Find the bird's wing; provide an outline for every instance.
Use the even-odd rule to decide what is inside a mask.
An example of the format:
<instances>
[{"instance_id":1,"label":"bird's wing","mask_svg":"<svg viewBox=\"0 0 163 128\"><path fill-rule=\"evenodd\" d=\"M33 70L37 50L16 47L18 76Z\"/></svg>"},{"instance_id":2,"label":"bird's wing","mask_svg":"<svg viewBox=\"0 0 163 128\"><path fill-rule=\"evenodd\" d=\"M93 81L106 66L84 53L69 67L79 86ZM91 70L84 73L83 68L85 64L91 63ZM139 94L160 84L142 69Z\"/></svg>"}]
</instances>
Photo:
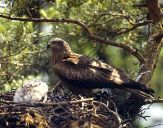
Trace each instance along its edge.
<instances>
[{"instance_id":1,"label":"bird's wing","mask_svg":"<svg viewBox=\"0 0 163 128\"><path fill-rule=\"evenodd\" d=\"M122 70L115 68L102 62L98 60L92 59L88 57L79 55L75 55L68 58L66 58L59 63L55 65L55 69L58 76L65 81L71 84L73 84L79 87L94 88L127 88L127 90L133 89L137 89L145 92L150 94L154 91L153 90L148 88L144 85L134 81L130 79L129 78Z\"/></svg>"},{"instance_id":2,"label":"bird's wing","mask_svg":"<svg viewBox=\"0 0 163 128\"><path fill-rule=\"evenodd\" d=\"M96 88L105 88L113 86L122 85L122 83L124 83L128 81L128 77L120 70L112 67L112 66L106 64L98 60L90 59L89 57L83 56L73 56L63 60L59 63L55 65L56 70L57 74L72 81L79 80L77 81L87 82L97 84L93 86L99 86Z\"/></svg>"}]
</instances>

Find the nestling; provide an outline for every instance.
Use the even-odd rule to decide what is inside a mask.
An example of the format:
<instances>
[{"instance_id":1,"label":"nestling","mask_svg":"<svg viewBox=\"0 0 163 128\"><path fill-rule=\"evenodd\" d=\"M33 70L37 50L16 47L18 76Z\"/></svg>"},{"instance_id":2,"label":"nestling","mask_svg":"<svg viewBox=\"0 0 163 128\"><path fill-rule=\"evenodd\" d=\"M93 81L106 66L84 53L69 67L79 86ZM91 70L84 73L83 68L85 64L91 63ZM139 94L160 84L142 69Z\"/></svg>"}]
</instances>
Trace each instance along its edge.
<instances>
[{"instance_id":1,"label":"nestling","mask_svg":"<svg viewBox=\"0 0 163 128\"><path fill-rule=\"evenodd\" d=\"M33 104L39 101L43 100L44 103L47 100L48 86L46 83L40 80L32 80L25 83L25 84L16 90L14 97L14 102L21 103L29 103Z\"/></svg>"}]
</instances>

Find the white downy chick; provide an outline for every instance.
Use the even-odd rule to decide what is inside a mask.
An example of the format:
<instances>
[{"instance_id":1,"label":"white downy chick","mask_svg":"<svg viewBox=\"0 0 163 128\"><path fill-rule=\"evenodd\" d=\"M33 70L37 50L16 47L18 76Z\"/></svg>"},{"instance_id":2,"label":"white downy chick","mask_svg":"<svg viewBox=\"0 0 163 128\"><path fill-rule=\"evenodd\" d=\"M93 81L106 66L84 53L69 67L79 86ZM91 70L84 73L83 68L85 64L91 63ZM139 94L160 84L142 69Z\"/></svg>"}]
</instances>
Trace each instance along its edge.
<instances>
[{"instance_id":1,"label":"white downy chick","mask_svg":"<svg viewBox=\"0 0 163 128\"><path fill-rule=\"evenodd\" d=\"M33 104L39 101L42 101L42 99L44 103L47 100L48 86L46 83L40 80L32 80L25 83L25 84L16 90L14 97L14 102L19 103L29 103Z\"/></svg>"}]
</instances>

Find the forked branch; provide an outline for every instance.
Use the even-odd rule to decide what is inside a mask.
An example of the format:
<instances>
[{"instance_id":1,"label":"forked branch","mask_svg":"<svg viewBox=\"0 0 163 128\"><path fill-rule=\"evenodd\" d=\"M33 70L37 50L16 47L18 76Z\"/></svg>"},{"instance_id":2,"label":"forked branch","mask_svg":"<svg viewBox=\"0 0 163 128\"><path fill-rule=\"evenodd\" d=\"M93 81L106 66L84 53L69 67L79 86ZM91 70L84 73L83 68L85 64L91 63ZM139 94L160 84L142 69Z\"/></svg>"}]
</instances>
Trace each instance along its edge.
<instances>
[{"instance_id":1,"label":"forked branch","mask_svg":"<svg viewBox=\"0 0 163 128\"><path fill-rule=\"evenodd\" d=\"M122 43L110 40L105 40L99 37L94 35L88 27L89 26L87 26L83 23L77 20L69 19L59 19L55 18L51 19L43 18L42 19L38 18L30 18L18 17L14 17L0 14L0 17L3 18L11 20L21 21L36 22L54 22L63 23L74 24L79 26L85 30L88 34L88 37L92 40L96 42L99 42L104 44L118 47L123 49L137 58L140 62L141 64L144 60L142 56L138 51L137 49L132 48L132 47L127 45L124 43Z\"/></svg>"}]
</instances>

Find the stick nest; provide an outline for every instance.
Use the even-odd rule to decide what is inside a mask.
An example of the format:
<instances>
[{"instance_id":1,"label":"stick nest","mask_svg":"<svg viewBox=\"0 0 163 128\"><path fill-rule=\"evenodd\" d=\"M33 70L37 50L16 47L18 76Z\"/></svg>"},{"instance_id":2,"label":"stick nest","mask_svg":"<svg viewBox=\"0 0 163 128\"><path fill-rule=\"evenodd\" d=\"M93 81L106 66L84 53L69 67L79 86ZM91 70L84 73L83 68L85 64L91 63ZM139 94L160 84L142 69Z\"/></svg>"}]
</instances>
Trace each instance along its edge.
<instances>
[{"instance_id":1,"label":"stick nest","mask_svg":"<svg viewBox=\"0 0 163 128\"><path fill-rule=\"evenodd\" d=\"M0 95L0 127L7 128L5 127L16 128L26 128L24 127L33 128L88 128L107 128L130 127L130 123L129 122L125 122L126 118L122 117L122 115L118 114L119 109L119 105L115 104L115 102L103 94L102 95L104 96L100 96L95 98L88 98L71 95L69 93L65 94L58 92L49 92L48 97L48 101L45 103L41 102L35 103L37 104L18 103L14 103L13 100L14 92L7 92L9 93L4 93ZM104 98L100 98L103 97L107 97L108 99Z\"/></svg>"}]
</instances>

